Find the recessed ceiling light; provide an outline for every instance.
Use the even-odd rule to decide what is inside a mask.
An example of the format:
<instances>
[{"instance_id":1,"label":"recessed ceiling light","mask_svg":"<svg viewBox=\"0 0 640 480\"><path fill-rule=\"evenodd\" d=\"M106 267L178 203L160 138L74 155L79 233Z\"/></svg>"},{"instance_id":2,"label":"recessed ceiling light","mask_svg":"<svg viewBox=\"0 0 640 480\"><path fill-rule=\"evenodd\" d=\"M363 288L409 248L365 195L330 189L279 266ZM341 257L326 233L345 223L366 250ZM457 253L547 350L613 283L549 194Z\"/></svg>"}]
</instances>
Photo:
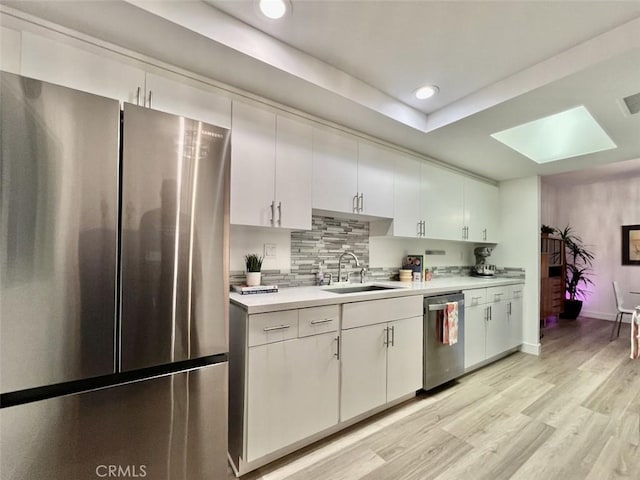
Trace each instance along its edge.
<instances>
[{"instance_id":1,"label":"recessed ceiling light","mask_svg":"<svg viewBox=\"0 0 640 480\"><path fill-rule=\"evenodd\" d=\"M438 86L428 85L426 86L421 87L415 91L415 96L419 99L426 99L431 97L436 94L439 90Z\"/></svg>"},{"instance_id":2,"label":"recessed ceiling light","mask_svg":"<svg viewBox=\"0 0 640 480\"><path fill-rule=\"evenodd\" d=\"M490 136L538 163L545 163L586 154L617 148L613 141L595 120L586 107L580 106L493 134Z\"/></svg>"},{"instance_id":3,"label":"recessed ceiling light","mask_svg":"<svg viewBox=\"0 0 640 480\"><path fill-rule=\"evenodd\" d=\"M260 0L259 5L261 12L267 17L271 19L278 19L284 16L287 11L287 3L283 0Z\"/></svg>"}]
</instances>

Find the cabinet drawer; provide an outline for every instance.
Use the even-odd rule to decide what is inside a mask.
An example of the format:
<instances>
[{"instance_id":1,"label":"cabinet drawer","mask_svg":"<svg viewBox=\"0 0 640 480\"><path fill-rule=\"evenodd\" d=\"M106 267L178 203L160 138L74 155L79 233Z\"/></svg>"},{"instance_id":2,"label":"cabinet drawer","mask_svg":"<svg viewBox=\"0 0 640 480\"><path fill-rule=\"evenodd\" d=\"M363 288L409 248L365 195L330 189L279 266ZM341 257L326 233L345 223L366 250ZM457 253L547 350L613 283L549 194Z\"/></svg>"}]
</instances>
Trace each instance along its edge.
<instances>
[{"instance_id":1,"label":"cabinet drawer","mask_svg":"<svg viewBox=\"0 0 640 480\"><path fill-rule=\"evenodd\" d=\"M486 303L493 303L502 301L508 298L509 291L508 287L490 287L485 290L487 290L486 299Z\"/></svg>"},{"instance_id":2,"label":"cabinet drawer","mask_svg":"<svg viewBox=\"0 0 640 480\"><path fill-rule=\"evenodd\" d=\"M249 322L248 345L253 346L297 338L298 334L298 310L283 311L251 315L249 317Z\"/></svg>"},{"instance_id":3,"label":"cabinet drawer","mask_svg":"<svg viewBox=\"0 0 640 480\"><path fill-rule=\"evenodd\" d=\"M486 303L486 288L481 288L483 289L479 289L467 290L463 291L465 303L465 307L475 306L476 305L480 305Z\"/></svg>"},{"instance_id":4,"label":"cabinet drawer","mask_svg":"<svg viewBox=\"0 0 640 480\"><path fill-rule=\"evenodd\" d=\"M347 329L351 328L418 316L422 316L423 312L423 295L411 296L368 301L344 304L342 312L342 329Z\"/></svg>"},{"instance_id":5,"label":"cabinet drawer","mask_svg":"<svg viewBox=\"0 0 640 480\"><path fill-rule=\"evenodd\" d=\"M522 298L523 296L524 284L516 284L518 285L513 285L509 286L509 298L517 299L518 298Z\"/></svg>"},{"instance_id":6,"label":"cabinet drawer","mask_svg":"<svg viewBox=\"0 0 640 480\"><path fill-rule=\"evenodd\" d=\"M337 331L338 325L339 308L338 305L329 305L327 306L299 309L299 337L303 337L333 331Z\"/></svg>"}]
</instances>

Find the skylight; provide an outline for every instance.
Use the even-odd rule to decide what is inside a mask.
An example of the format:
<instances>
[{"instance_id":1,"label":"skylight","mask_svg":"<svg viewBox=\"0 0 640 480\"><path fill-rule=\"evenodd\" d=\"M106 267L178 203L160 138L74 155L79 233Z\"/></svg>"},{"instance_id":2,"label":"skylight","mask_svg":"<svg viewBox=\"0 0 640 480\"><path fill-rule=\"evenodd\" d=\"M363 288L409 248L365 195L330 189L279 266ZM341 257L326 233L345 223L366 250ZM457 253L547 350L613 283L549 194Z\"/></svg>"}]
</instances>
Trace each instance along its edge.
<instances>
[{"instance_id":1,"label":"skylight","mask_svg":"<svg viewBox=\"0 0 640 480\"><path fill-rule=\"evenodd\" d=\"M540 164L616 148L617 146L595 120L586 107L580 106L499 132L490 135L495 139Z\"/></svg>"}]
</instances>

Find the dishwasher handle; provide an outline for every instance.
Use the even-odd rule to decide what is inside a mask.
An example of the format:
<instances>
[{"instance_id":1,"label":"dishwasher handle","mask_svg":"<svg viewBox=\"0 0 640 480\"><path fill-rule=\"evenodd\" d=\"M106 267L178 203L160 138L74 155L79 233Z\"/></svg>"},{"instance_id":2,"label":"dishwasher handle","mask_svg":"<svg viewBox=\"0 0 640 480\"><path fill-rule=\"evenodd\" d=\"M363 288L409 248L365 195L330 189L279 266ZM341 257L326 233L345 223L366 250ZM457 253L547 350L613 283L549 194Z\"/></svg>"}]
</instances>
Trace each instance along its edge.
<instances>
[{"instance_id":1,"label":"dishwasher handle","mask_svg":"<svg viewBox=\"0 0 640 480\"><path fill-rule=\"evenodd\" d=\"M447 303L439 303L435 304L429 304L428 307L428 311L442 311L446 309L447 305ZM455 302L459 303L458 304L458 308L464 308L464 302L463 300L459 300Z\"/></svg>"}]
</instances>

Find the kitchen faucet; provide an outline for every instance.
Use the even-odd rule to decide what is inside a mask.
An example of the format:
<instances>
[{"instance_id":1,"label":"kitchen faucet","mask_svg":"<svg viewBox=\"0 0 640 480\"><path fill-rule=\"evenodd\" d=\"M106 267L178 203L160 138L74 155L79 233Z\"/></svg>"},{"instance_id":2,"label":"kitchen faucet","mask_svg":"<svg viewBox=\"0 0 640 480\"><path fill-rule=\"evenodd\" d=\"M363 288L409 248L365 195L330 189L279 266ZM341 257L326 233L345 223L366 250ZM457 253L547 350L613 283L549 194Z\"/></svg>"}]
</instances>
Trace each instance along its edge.
<instances>
[{"instance_id":1,"label":"kitchen faucet","mask_svg":"<svg viewBox=\"0 0 640 480\"><path fill-rule=\"evenodd\" d=\"M343 282L341 273L342 265L342 260L345 255L350 255L354 259L356 263L356 267L360 267L358 259L354 253L350 252L345 252L340 255L338 263L338 282ZM348 282L348 275L347 273L346 281Z\"/></svg>"}]
</instances>

